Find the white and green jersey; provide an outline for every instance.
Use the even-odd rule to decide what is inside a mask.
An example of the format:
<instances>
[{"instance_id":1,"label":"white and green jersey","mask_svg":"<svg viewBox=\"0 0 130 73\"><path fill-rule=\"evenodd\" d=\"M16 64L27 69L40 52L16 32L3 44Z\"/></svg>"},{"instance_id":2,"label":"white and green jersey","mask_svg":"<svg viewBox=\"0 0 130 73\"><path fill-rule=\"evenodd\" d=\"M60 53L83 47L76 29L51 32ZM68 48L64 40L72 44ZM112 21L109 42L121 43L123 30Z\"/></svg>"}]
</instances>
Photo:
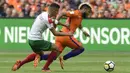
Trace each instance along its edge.
<instances>
[{"instance_id":1,"label":"white and green jersey","mask_svg":"<svg viewBox=\"0 0 130 73\"><path fill-rule=\"evenodd\" d=\"M38 15L33 24L28 37L29 40L43 40L42 35L42 34L47 28L51 29L53 26L54 28L53 23L51 17L50 19L48 13L46 12L41 13L40 15Z\"/></svg>"}]
</instances>

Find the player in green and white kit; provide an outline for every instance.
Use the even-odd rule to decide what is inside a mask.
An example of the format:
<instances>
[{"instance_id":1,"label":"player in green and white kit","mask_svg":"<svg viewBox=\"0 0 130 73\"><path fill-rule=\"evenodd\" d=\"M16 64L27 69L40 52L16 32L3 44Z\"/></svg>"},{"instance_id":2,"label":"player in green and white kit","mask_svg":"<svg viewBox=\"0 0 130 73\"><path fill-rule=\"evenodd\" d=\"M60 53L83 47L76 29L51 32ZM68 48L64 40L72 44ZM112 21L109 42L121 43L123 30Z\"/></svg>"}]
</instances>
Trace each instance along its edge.
<instances>
[{"instance_id":1,"label":"player in green and white kit","mask_svg":"<svg viewBox=\"0 0 130 73\"><path fill-rule=\"evenodd\" d=\"M35 59L34 62L34 67L36 67L40 57L40 55L43 55L44 54L43 51L54 51L58 52L58 49L55 44L52 43L48 41L43 40L42 35L42 34L48 27L50 30L54 35L55 36L72 36L72 33L71 32L67 33L59 32L56 31L54 25L57 24L61 23L56 20L55 20L51 18L55 18L58 13L60 6L54 3L53 3L48 7L48 11L47 12L43 12L39 15L38 15L33 24L31 30L29 34L28 41L29 39L29 44L34 52L37 54L38 54Z\"/></svg>"}]
</instances>

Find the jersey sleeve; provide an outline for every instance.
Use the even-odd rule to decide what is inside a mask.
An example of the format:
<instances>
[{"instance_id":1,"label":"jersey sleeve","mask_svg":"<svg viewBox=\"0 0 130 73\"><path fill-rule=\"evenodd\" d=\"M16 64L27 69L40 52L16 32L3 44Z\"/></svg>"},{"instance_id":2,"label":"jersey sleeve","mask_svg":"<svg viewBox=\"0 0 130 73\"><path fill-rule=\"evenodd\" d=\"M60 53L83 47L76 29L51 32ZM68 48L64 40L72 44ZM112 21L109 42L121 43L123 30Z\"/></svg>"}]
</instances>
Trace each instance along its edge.
<instances>
[{"instance_id":1,"label":"jersey sleeve","mask_svg":"<svg viewBox=\"0 0 130 73\"><path fill-rule=\"evenodd\" d=\"M67 11L66 14L67 17L75 17L79 15L74 11Z\"/></svg>"},{"instance_id":2,"label":"jersey sleeve","mask_svg":"<svg viewBox=\"0 0 130 73\"><path fill-rule=\"evenodd\" d=\"M48 24L47 22L46 24L49 29L52 29L54 27L54 23L53 23L52 19L49 18L48 20Z\"/></svg>"}]
</instances>

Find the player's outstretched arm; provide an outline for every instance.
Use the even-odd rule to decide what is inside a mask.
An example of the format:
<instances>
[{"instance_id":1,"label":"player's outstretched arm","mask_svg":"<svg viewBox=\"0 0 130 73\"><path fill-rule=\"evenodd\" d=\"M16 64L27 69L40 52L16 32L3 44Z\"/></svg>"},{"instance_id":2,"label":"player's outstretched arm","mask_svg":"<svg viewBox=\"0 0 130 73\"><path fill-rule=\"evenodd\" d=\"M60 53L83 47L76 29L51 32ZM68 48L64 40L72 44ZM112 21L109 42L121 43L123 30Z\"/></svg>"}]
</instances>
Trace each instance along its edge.
<instances>
[{"instance_id":1,"label":"player's outstretched arm","mask_svg":"<svg viewBox=\"0 0 130 73\"><path fill-rule=\"evenodd\" d=\"M57 22L57 26L58 25L64 26L68 28L69 27L69 23L64 24L59 21L62 17L62 16L66 16L67 15L65 11L61 11L57 16L55 21L55 25Z\"/></svg>"},{"instance_id":2,"label":"player's outstretched arm","mask_svg":"<svg viewBox=\"0 0 130 73\"><path fill-rule=\"evenodd\" d=\"M56 20L60 21L58 20L60 20L62 16L73 17L77 17L79 15L74 12L76 11L62 11L57 15ZM65 24L65 26L69 27L69 22ZM67 20L68 20L68 19L67 18Z\"/></svg>"},{"instance_id":3,"label":"player's outstretched arm","mask_svg":"<svg viewBox=\"0 0 130 73\"><path fill-rule=\"evenodd\" d=\"M72 32L64 33L65 32L60 32L56 31L54 27L49 30L53 33L54 36L72 36L74 34Z\"/></svg>"},{"instance_id":4,"label":"player's outstretched arm","mask_svg":"<svg viewBox=\"0 0 130 73\"><path fill-rule=\"evenodd\" d=\"M59 21L58 25L64 26L68 28L69 28L69 23L66 23L64 24L60 22Z\"/></svg>"},{"instance_id":5,"label":"player's outstretched arm","mask_svg":"<svg viewBox=\"0 0 130 73\"><path fill-rule=\"evenodd\" d=\"M61 22L57 20L56 20L53 22L57 25L59 25L64 26L68 28L69 26L70 25L65 23L64 25L62 22Z\"/></svg>"},{"instance_id":6,"label":"player's outstretched arm","mask_svg":"<svg viewBox=\"0 0 130 73\"><path fill-rule=\"evenodd\" d=\"M64 11L62 11L57 15L56 20L60 20L62 16L66 16L66 12Z\"/></svg>"},{"instance_id":7,"label":"player's outstretched arm","mask_svg":"<svg viewBox=\"0 0 130 73\"><path fill-rule=\"evenodd\" d=\"M67 20L65 24L64 24L68 29L70 26L70 22L69 24L70 18L67 18Z\"/></svg>"},{"instance_id":8,"label":"player's outstretched arm","mask_svg":"<svg viewBox=\"0 0 130 73\"><path fill-rule=\"evenodd\" d=\"M78 17L78 14L74 11L63 11L59 13L56 18L57 20L61 20L59 19L63 16L72 17Z\"/></svg>"},{"instance_id":9,"label":"player's outstretched arm","mask_svg":"<svg viewBox=\"0 0 130 73\"><path fill-rule=\"evenodd\" d=\"M85 31L83 29L82 25L80 25L79 28L83 33L85 36L90 37L90 35Z\"/></svg>"}]
</instances>

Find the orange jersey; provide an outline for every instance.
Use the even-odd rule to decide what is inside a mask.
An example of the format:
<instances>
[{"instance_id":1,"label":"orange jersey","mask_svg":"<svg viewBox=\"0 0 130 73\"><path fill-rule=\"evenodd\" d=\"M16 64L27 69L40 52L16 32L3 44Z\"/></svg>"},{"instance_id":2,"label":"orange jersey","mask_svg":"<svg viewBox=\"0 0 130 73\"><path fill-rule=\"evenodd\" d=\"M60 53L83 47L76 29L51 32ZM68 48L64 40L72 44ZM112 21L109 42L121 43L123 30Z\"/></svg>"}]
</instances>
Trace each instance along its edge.
<instances>
[{"instance_id":1,"label":"orange jersey","mask_svg":"<svg viewBox=\"0 0 130 73\"><path fill-rule=\"evenodd\" d=\"M74 10L76 11L68 11L67 10L66 15L69 19L70 28L69 26L70 29L69 29L65 27L62 28L61 31L66 32L70 31L74 33L79 26L81 25L82 19L82 15L80 11L78 10Z\"/></svg>"},{"instance_id":2,"label":"orange jersey","mask_svg":"<svg viewBox=\"0 0 130 73\"><path fill-rule=\"evenodd\" d=\"M72 36L56 36L55 42L57 47L58 47L59 51L62 52L66 46L67 47L68 47L72 49L79 49L80 46L82 46L81 42L80 42L75 38ZM72 11L66 12L66 16L67 16L69 20L68 20L70 24L70 25L69 29L65 27L64 27L60 30L63 32L69 32L70 31L74 33L79 26L81 25L82 19L82 15L80 11L78 10L74 10L76 11Z\"/></svg>"}]
</instances>

